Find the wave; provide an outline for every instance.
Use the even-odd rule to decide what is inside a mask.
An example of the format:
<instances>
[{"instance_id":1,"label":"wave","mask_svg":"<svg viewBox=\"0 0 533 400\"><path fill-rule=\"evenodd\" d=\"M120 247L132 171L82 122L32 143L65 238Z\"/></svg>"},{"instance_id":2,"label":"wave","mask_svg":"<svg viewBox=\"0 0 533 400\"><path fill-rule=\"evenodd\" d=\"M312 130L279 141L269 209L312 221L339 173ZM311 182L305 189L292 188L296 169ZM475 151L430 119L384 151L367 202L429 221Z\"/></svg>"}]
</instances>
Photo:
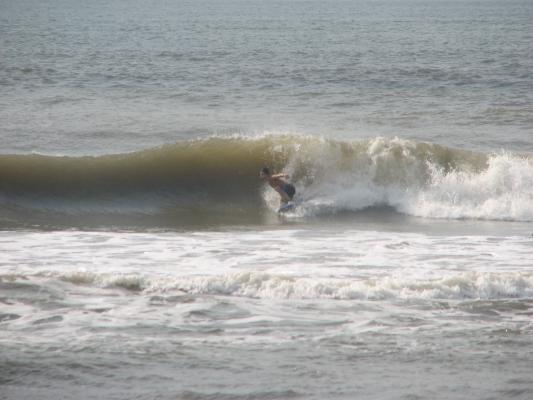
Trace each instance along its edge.
<instances>
[{"instance_id":1,"label":"wave","mask_svg":"<svg viewBox=\"0 0 533 400\"><path fill-rule=\"evenodd\" d=\"M245 211L250 214L277 209L278 196L258 179L258 171L264 165L289 174L297 189L296 201L300 204L296 216L303 217L381 207L392 208L398 212L421 217L460 219L464 218L521 221L533 221L533 167L530 156L503 152L488 154L451 148L435 144L398 139L376 138L357 141L341 141L311 136L268 135L260 137L215 137L178 143L132 153L90 157L60 157L40 155L0 155L0 202L3 206L3 219L18 219L32 215L28 210L45 215L50 212L76 215L119 214L140 214L159 215L171 211L219 214L230 215Z\"/></svg>"},{"instance_id":2,"label":"wave","mask_svg":"<svg viewBox=\"0 0 533 400\"><path fill-rule=\"evenodd\" d=\"M313 165L311 175L306 169L302 195L302 215L323 212L327 210L349 210L356 211L372 207L390 207L404 214L429 218L533 221L533 165L529 156L503 152L490 154L477 153L430 144L396 139L377 138L366 142L348 145L348 149L343 148L343 144L327 149L325 153L313 155L315 160L320 160ZM297 170L301 155L297 154L289 164L288 169Z\"/></svg>"},{"instance_id":3,"label":"wave","mask_svg":"<svg viewBox=\"0 0 533 400\"><path fill-rule=\"evenodd\" d=\"M244 272L224 275L181 277L177 278L167 277L152 277L135 274L106 274L81 271L64 273L43 273L38 275L80 285L92 285L103 288L120 288L135 292L141 292L145 294L159 294L179 292L191 295L213 295L273 299L323 299L346 300L392 300L396 299L461 300L495 300L533 297L533 275L519 272L500 273L482 272L460 273L438 279L420 279L404 277L386 277L361 280L339 279L322 279L256 272Z\"/></svg>"}]
</instances>

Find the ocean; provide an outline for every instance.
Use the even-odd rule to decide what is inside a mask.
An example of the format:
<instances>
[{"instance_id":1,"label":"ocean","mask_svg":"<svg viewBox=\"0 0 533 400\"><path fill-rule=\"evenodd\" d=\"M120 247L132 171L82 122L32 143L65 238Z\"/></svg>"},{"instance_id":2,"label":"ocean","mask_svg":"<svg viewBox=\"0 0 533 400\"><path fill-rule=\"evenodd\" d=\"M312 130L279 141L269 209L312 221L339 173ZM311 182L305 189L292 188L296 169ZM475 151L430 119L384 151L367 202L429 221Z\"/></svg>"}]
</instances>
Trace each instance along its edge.
<instances>
[{"instance_id":1,"label":"ocean","mask_svg":"<svg viewBox=\"0 0 533 400\"><path fill-rule=\"evenodd\" d=\"M172 399L176 400L379 399L532 399L533 390L533 2L526 0L317 0L78 1L0 0L0 399ZM278 214L279 196L258 177L262 166L288 175L296 190L294 211Z\"/></svg>"}]
</instances>

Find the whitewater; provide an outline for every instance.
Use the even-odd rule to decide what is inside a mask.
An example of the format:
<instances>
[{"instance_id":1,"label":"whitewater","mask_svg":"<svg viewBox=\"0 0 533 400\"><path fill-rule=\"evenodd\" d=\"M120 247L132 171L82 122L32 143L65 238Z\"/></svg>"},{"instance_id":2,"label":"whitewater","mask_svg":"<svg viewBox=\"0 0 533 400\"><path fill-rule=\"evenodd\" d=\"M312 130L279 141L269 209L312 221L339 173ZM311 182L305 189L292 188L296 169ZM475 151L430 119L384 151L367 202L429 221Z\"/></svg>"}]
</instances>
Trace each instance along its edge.
<instances>
[{"instance_id":1,"label":"whitewater","mask_svg":"<svg viewBox=\"0 0 533 400\"><path fill-rule=\"evenodd\" d=\"M67 388L72 395L85 398L175 396L181 399L202 398L349 398L355 393L371 396L388 391L392 399L399 393L406 398L422 392L446 399L455 386L467 386L469 395L482 399L496 392L505 397L517 392L519 398L529 397L533 303L532 240L525 236L461 236L345 229L292 227L269 230L248 229L224 231L145 233L117 232L4 232L0 234L3 337L0 341L5 362L2 370L4 393L9 397L54 398ZM25 387L15 385L20 375L27 376ZM70 386L77 382L92 382L89 388ZM388 378L377 386L373 384L376 375ZM147 386L147 382L165 382L160 386ZM151 366L146 373L138 366Z\"/></svg>"},{"instance_id":2,"label":"whitewater","mask_svg":"<svg viewBox=\"0 0 533 400\"><path fill-rule=\"evenodd\" d=\"M78 1L0 0L0 399L233 400L399 400L533 399L533 2L526 0L443 1L423 0L310 0ZM279 195L258 176L264 166L286 175L296 189L295 210L279 215Z\"/></svg>"}]
</instances>

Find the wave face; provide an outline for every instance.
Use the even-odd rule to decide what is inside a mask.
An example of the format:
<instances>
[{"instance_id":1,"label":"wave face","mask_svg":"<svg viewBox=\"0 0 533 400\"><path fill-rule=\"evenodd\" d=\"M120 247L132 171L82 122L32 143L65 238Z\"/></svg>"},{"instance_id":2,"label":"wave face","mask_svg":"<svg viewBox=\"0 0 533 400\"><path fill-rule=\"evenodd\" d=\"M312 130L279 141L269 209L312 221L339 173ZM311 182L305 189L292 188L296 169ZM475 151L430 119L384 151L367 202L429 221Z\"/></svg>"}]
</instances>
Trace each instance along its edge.
<instances>
[{"instance_id":1,"label":"wave face","mask_svg":"<svg viewBox=\"0 0 533 400\"><path fill-rule=\"evenodd\" d=\"M133 153L92 157L59 157L39 155L0 155L0 200L3 205L4 218L19 219L37 212L44 219L47 214L92 215L104 214L125 215L160 215L171 212L191 215L190 210L223 214L230 218L232 214L253 214L277 209L278 196L258 179L258 170L264 165L290 174L297 189L297 200L300 204L296 217L316 216L344 211L357 211L371 208L388 207L405 214L433 218L533 221L533 167L530 156L505 153L485 154L450 148L441 145L397 139L375 138L363 141L338 141L317 137L268 135L261 137L218 137L179 143Z\"/></svg>"}]
</instances>

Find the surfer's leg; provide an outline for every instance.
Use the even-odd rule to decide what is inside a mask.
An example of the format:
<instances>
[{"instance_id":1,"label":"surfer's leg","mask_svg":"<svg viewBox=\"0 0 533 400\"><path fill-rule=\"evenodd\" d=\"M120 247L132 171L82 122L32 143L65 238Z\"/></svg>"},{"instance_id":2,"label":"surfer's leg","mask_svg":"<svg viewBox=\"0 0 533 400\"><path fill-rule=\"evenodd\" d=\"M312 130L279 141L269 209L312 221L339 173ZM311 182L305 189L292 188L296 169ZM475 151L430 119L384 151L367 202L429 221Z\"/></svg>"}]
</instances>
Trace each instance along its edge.
<instances>
[{"instance_id":1,"label":"surfer's leg","mask_svg":"<svg viewBox=\"0 0 533 400\"><path fill-rule=\"evenodd\" d=\"M275 188L275 189L281 197L281 199L282 203L286 203L290 201L291 199L291 198L284 190L279 187Z\"/></svg>"},{"instance_id":2,"label":"surfer's leg","mask_svg":"<svg viewBox=\"0 0 533 400\"><path fill-rule=\"evenodd\" d=\"M292 200L296 192L296 191L295 187L291 184L288 183L284 185L283 190L286 193L290 200Z\"/></svg>"}]
</instances>

